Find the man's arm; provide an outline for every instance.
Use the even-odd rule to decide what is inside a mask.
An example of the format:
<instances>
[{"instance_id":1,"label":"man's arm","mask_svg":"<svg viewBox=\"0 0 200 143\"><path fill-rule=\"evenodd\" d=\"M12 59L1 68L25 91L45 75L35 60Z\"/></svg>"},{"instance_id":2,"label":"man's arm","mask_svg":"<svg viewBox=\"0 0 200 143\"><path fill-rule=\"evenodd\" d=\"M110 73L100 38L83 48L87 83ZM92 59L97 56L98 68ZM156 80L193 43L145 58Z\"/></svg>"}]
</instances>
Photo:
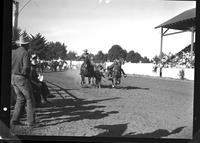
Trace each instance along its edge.
<instances>
[{"instance_id":1,"label":"man's arm","mask_svg":"<svg viewBox=\"0 0 200 143\"><path fill-rule=\"evenodd\" d=\"M23 75L28 76L30 72L30 64L29 57L27 52L26 51L23 55L23 72L22 70Z\"/></svg>"},{"instance_id":2,"label":"man's arm","mask_svg":"<svg viewBox=\"0 0 200 143\"><path fill-rule=\"evenodd\" d=\"M121 69L122 74L126 77L127 76L122 68Z\"/></svg>"}]
</instances>

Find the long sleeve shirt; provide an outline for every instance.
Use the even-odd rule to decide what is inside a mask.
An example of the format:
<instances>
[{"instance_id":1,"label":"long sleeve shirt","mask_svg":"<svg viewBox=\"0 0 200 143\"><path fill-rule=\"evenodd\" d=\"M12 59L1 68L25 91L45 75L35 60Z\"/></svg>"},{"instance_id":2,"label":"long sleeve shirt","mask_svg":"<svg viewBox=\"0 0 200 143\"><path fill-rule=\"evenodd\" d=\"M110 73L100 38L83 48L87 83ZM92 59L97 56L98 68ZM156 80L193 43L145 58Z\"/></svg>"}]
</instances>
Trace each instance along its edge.
<instances>
[{"instance_id":1,"label":"long sleeve shirt","mask_svg":"<svg viewBox=\"0 0 200 143\"><path fill-rule=\"evenodd\" d=\"M83 53L79 59L82 60L80 59L86 60L90 59L90 57L88 53Z\"/></svg>"},{"instance_id":2,"label":"long sleeve shirt","mask_svg":"<svg viewBox=\"0 0 200 143\"><path fill-rule=\"evenodd\" d=\"M19 47L19 48L12 50L12 74L21 75L27 77L28 77L30 70L30 62L29 58L28 53L23 47Z\"/></svg>"}]
</instances>

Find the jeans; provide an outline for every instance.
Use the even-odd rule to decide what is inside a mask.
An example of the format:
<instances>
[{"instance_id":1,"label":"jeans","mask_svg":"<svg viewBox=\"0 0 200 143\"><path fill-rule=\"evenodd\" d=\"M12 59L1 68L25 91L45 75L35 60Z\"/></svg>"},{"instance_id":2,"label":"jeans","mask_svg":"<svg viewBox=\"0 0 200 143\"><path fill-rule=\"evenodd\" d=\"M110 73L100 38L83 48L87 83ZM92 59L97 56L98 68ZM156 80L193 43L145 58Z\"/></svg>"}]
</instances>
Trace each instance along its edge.
<instances>
[{"instance_id":1,"label":"jeans","mask_svg":"<svg viewBox=\"0 0 200 143\"><path fill-rule=\"evenodd\" d=\"M33 96L35 100L35 103L36 107L41 104L41 87L40 89L39 85L37 85L31 82L31 86L32 90L34 96Z\"/></svg>"},{"instance_id":2,"label":"jeans","mask_svg":"<svg viewBox=\"0 0 200 143\"><path fill-rule=\"evenodd\" d=\"M35 122L35 101L33 97L32 91L31 89L29 80L23 76L17 75L12 75L11 82L11 83L14 88L14 90L17 96L15 105L13 115L11 119L11 123L16 121L20 121L19 120L21 113L21 111L23 111L25 107L25 103L27 107L26 111L27 115L27 123L31 125L32 124Z\"/></svg>"},{"instance_id":3,"label":"jeans","mask_svg":"<svg viewBox=\"0 0 200 143\"><path fill-rule=\"evenodd\" d=\"M40 82L37 84L36 85L37 82L33 83L31 83L32 89L33 91L36 104L36 105L40 105L41 103L41 101L47 101L47 96L50 94L48 89L45 83L46 82Z\"/></svg>"},{"instance_id":4,"label":"jeans","mask_svg":"<svg viewBox=\"0 0 200 143\"><path fill-rule=\"evenodd\" d=\"M42 90L42 96L45 101L47 100L47 96L50 95L49 89L48 88L45 82L41 82L42 86L41 88Z\"/></svg>"}]
</instances>

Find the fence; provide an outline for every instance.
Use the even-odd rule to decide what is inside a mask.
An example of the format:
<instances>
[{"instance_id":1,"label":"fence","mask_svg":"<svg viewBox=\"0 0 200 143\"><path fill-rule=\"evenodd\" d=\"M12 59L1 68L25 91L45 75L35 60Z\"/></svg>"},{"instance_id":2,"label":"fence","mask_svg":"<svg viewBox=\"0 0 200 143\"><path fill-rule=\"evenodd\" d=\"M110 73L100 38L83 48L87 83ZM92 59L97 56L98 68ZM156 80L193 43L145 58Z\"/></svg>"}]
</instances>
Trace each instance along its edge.
<instances>
[{"instance_id":1,"label":"fence","mask_svg":"<svg viewBox=\"0 0 200 143\"><path fill-rule=\"evenodd\" d=\"M150 63L125 63L122 67L125 72L125 73L129 74L133 74L144 75L158 77L160 76L160 70L158 67L157 72L154 72L153 69L154 64ZM182 68L163 68L162 71L162 77L164 77L180 79L179 73ZM184 74L185 72L184 78L190 80L194 80L194 68L184 68ZM106 65L106 67L112 64L111 62L107 62Z\"/></svg>"},{"instance_id":2,"label":"fence","mask_svg":"<svg viewBox=\"0 0 200 143\"><path fill-rule=\"evenodd\" d=\"M152 63L125 63L122 67L126 74L131 74L144 75L148 76L159 77L160 75L160 70L158 67L157 72L154 72L153 69L154 64ZM182 68L163 68L162 71L162 77L166 77L171 78L180 79L179 73ZM190 80L194 80L194 68L184 68L184 78ZM80 68L80 67L83 62L84 61L72 61L71 64L72 66L70 67L75 68ZM113 63L111 62L106 62L106 68ZM70 65L70 61L67 61L69 65Z\"/></svg>"}]
</instances>

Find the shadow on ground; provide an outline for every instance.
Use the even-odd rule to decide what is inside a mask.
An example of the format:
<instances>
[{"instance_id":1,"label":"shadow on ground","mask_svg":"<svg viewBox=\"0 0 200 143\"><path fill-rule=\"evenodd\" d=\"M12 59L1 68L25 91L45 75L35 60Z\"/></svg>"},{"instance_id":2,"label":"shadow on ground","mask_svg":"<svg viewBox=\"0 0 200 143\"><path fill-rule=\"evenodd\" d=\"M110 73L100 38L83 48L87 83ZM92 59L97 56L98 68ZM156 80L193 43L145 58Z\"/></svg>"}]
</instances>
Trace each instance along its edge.
<instances>
[{"instance_id":1,"label":"shadow on ground","mask_svg":"<svg viewBox=\"0 0 200 143\"><path fill-rule=\"evenodd\" d=\"M107 98L109 99L95 100L85 100L81 99L77 100L69 99L56 99L53 101L52 102L53 107L49 105L49 108L47 105L45 108L41 108L41 109L37 111L37 115L39 122L39 127L46 126L50 126L55 125L66 122L77 121L85 119L99 119L104 118L110 115L111 114L116 114L119 112L117 111L112 111L106 112L102 109L106 107L107 106L94 105L97 103L109 100L115 100L120 98Z\"/></svg>"},{"instance_id":2,"label":"shadow on ground","mask_svg":"<svg viewBox=\"0 0 200 143\"><path fill-rule=\"evenodd\" d=\"M46 82L52 86L52 85L55 87L51 87L49 86L53 92L54 90L58 95L64 99L65 99L64 96L59 92L63 92L75 99L79 99L68 91L71 90L80 90L78 89L66 89L54 83L48 81L44 81Z\"/></svg>"},{"instance_id":3,"label":"shadow on ground","mask_svg":"<svg viewBox=\"0 0 200 143\"><path fill-rule=\"evenodd\" d=\"M169 131L165 129L159 129L155 131L147 133L140 134L136 134L136 132L133 132L126 134L123 133L125 132L127 128L127 124L118 124L114 125L103 125L95 126L95 128L102 129L106 130L106 131L95 136L108 137L108 136L111 137L123 137L140 138L159 138L166 137L170 135L179 133L186 127L179 127L171 131Z\"/></svg>"},{"instance_id":4,"label":"shadow on ground","mask_svg":"<svg viewBox=\"0 0 200 143\"><path fill-rule=\"evenodd\" d=\"M149 90L149 88L136 87L132 86L118 86L114 88L111 86L113 85L101 85L101 88L108 88L118 89L131 90L139 89L144 90Z\"/></svg>"},{"instance_id":5,"label":"shadow on ground","mask_svg":"<svg viewBox=\"0 0 200 143\"><path fill-rule=\"evenodd\" d=\"M62 97L62 99L58 99L58 98L52 100L50 104L45 104L42 108L38 108L37 111L37 118L39 125L38 127L49 126L60 124L65 122L80 121L78 120L89 119L99 119L104 118L112 114L116 114L119 112L117 111L113 111L105 112L104 109L106 106L101 105L97 105L98 103L111 100L116 100L121 98L119 97L102 99L98 100L89 100L77 98L77 97L68 91L68 90L61 87L53 83L47 82L52 85L51 88L52 91L57 91L57 95ZM66 99L60 92L63 92L67 94L73 98L70 98ZM75 90L73 89L68 89L70 90Z\"/></svg>"}]
</instances>

